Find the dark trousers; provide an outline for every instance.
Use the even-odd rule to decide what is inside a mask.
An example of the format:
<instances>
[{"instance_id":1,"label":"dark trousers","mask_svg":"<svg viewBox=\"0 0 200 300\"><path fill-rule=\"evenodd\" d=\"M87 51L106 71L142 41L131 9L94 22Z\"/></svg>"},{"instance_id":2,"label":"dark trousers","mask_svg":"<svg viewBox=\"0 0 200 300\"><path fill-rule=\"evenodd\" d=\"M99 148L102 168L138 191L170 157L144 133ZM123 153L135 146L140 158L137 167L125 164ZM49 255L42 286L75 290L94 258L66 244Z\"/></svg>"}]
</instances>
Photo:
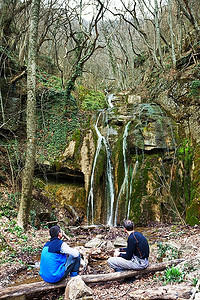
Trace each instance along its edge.
<instances>
[{"instance_id":1,"label":"dark trousers","mask_svg":"<svg viewBox=\"0 0 200 300\"><path fill-rule=\"evenodd\" d=\"M63 278L62 279L66 277L67 277L68 274L72 272L77 272L79 271L80 263L80 258L81 260L80 253L78 257L74 257L70 255L69 256L67 259L65 266L65 273Z\"/></svg>"}]
</instances>

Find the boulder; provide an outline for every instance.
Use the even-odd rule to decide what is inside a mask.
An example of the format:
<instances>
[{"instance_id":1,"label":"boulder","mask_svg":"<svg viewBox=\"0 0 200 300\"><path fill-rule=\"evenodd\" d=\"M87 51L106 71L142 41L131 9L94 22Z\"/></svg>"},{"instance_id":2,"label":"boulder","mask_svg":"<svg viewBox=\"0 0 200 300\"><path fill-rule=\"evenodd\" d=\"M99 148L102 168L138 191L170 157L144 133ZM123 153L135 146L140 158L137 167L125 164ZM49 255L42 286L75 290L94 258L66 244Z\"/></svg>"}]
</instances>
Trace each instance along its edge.
<instances>
[{"instance_id":1,"label":"boulder","mask_svg":"<svg viewBox=\"0 0 200 300\"><path fill-rule=\"evenodd\" d=\"M142 101L141 100L141 96L139 95L128 95L127 98L128 105L129 104L141 103Z\"/></svg>"},{"instance_id":2,"label":"boulder","mask_svg":"<svg viewBox=\"0 0 200 300\"><path fill-rule=\"evenodd\" d=\"M120 237L117 237L114 242L114 246L119 247L127 247L127 242L124 238Z\"/></svg>"},{"instance_id":3,"label":"boulder","mask_svg":"<svg viewBox=\"0 0 200 300\"><path fill-rule=\"evenodd\" d=\"M88 248L95 248L99 247L102 243L102 240L98 238L95 238L91 240L85 244L85 247Z\"/></svg>"},{"instance_id":4,"label":"boulder","mask_svg":"<svg viewBox=\"0 0 200 300\"><path fill-rule=\"evenodd\" d=\"M72 140L66 148L64 152L63 157L66 159L72 159L74 156L74 154L76 142Z\"/></svg>"},{"instance_id":5,"label":"boulder","mask_svg":"<svg viewBox=\"0 0 200 300\"><path fill-rule=\"evenodd\" d=\"M76 277L71 278L66 287L65 294L65 300L77 300L75 299L84 300L93 300L93 293L92 289L87 286L81 278L80 276L76 276Z\"/></svg>"}]
</instances>

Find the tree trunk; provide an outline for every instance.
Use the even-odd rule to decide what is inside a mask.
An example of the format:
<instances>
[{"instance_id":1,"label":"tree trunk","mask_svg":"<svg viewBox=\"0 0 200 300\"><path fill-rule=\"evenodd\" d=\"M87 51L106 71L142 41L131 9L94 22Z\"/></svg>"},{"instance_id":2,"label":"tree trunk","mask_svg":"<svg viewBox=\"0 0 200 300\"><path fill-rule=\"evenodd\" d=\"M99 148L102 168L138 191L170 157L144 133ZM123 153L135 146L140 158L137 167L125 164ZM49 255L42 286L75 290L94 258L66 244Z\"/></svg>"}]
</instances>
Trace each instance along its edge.
<instances>
[{"instance_id":1,"label":"tree trunk","mask_svg":"<svg viewBox=\"0 0 200 300\"><path fill-rule=\"evenodd\" d=\"M158 4L157 0L154 0L155 6L154 17L155 27L156 33L155 31L156 37L156 45L155 49L157 50L157 48L159 53L161 66L163 66L163 56L161 46L160 28L159 23L159 19Z\"/></svg>"},{"instance_id":2,"label":"tree trunk","mask_svg":"<svg viewBox=\"0 0 200 300\"><path fill-rule=\"evenodd\" d=\"M27 141L26 156L25 165L22 176L22 187L20 205L18 213L17 222L19 226L25 229L27 228L31 201L32 195L32 181L34 173L35 156L36 146L36 94L35 90L36 86L36 64L37 46L38 24L39 20L39 16L40 0L33 0L31 8L30 30L29 35L28 57L27 80L27 117L26 115L27 123Z\"/></svg>"},{"instance_id":3,"label":"tree trunk","mask_svg":"<svg viewBox=\"0 0 200 300\"><path fill-rule=\"evenodd\" d=\"M195 15L191 5L188 0L176 0L180 6L180 8L183 13L189 21L190 21L194 28L196 32L197 37L199 38L200 32L200 27L198 23L198 21Z\"/></svg>"},{"instance_id":4,"label":"tree trunk","mask_svg":"<svg viewBox=\"0 0 200 300\"><path fill-rule=\"evenodd\" d=\"M173 33L172 15L172 4L171 0L168 0L169 14L169 26L170 30L171 44L171 45L172 61L174 69L176 66L176 57L174 44Z\"/></svg>"}]
</instances>

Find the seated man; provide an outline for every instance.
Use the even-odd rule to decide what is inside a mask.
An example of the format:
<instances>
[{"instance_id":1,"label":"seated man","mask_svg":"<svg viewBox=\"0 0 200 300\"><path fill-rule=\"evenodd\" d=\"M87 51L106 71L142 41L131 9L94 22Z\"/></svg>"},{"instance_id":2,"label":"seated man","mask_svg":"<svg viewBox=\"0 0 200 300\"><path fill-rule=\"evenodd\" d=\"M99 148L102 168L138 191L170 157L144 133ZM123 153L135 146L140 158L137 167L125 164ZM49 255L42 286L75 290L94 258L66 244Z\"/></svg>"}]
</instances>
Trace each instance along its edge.
<instances>
[{"instance_id":1,"label":"seated man","mask_svg":"<svg viewBox=\"0 0 200 300\"><path fill-rule=\"evenodd\" d=\"M56 225L50 228L50 234L51 238L44 246L41 254L40 269L39 273L43 280L50 283L54 283L60 281L66 277L70 272L70 278L78 275L80 264L80 255L78 250L69 247L65 242L61 241L62 233L59 226Z\"/></svg>"},{"instance_id":2,"label":"seated man","mask_svg":"<svg viewBox=\"0 0 200 300\"><path fill-rule=\"evenodd\" d=\"M114 255L115 256L108 259L108 264L109 266L117 271L121 271L133 269L134 270L144 269L148 267L149 261L148 263L149 253L149 245L147 239L140 233L136 231L134 231L134 226L133 222L129 220L125 220L124 223L124 228L128 235L127 248L119 248L121 249L115 251Z\"/></svg>"}]
</instances>

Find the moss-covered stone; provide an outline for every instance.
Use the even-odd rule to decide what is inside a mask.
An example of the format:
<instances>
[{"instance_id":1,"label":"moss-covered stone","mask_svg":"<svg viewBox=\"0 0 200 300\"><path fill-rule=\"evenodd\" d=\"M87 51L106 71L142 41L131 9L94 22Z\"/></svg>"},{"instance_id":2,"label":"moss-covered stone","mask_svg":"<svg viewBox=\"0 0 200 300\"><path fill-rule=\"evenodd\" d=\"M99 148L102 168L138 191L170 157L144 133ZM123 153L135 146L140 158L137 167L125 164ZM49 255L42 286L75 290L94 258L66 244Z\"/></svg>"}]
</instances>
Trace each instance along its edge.
<instances>
[{"instance_id":1,"label":"moss-covered stone","mask_svg":"<svg viewBox=\"0 0 200 300\"><path fill-rule=\"evenodd\" d=\"M195 149L193 164L192 180L191 189L191 193L190 202L187 209L186 214L186 222L190 225L200 224L200 177L200 145L198 144Z\"/></svg>"}]
</instances>

